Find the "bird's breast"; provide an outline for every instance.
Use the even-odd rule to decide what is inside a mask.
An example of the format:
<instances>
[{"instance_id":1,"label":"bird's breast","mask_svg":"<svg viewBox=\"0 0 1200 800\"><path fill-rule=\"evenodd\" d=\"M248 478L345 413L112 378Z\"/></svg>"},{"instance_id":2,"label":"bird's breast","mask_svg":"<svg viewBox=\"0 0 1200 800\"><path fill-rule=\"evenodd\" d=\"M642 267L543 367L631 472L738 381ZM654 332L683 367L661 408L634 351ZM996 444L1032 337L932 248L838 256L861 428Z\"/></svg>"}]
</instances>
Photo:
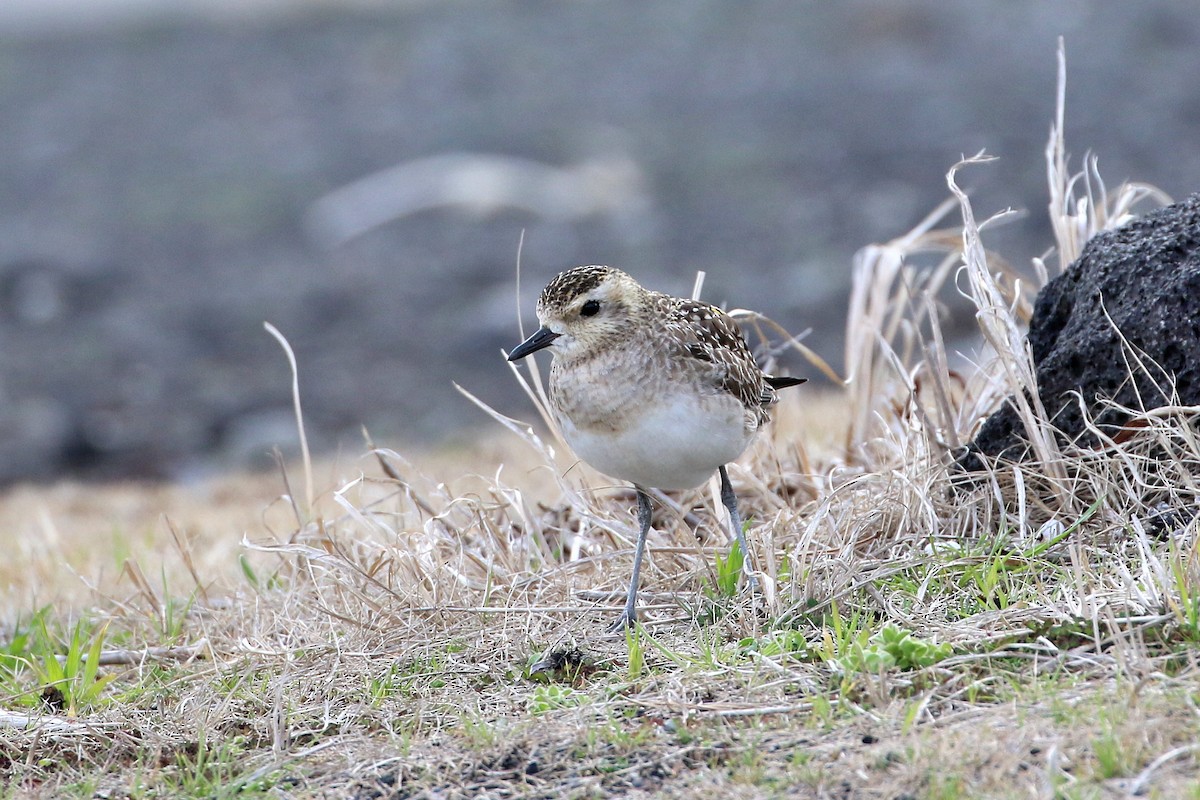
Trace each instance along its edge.
<instances>
[{"instance_id":1,"label":"bird's breast","mask_svg":"<svg viewBox=\"0 0 1200 800\"><path fill-rule=\"evenodd\" d=\"M617 369L588 375L574 364L570 370L551 370L551 398L553 409L565 439L578 456L600 472L645 487L665 489L688 489L704 483L720 466L737 458L751 441L757 427L756 416L748 414L741 402L730 394L672 379L667 375L644 369L623 374Z\"/></svg>"}]
</instances>

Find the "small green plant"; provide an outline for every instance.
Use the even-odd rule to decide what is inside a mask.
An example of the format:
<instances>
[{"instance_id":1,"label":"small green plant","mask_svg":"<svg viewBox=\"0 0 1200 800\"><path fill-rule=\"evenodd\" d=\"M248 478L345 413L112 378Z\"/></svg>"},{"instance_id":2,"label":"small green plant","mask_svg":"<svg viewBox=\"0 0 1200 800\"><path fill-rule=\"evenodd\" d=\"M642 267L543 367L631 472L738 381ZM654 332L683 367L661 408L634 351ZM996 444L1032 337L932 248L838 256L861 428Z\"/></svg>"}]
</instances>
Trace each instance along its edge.
<instances>
[{"instance_id":1,"label":"small green plant","mask_svg":"<svg viewBox=\"0 0 1200 800\"><path fill-rule=\"evenodd\" d=\"M954 651L949 644L916 638L912 632L892 625L887 625L864 642L857 641L836 659L843 672L867 672L878 673L894 667L905 670L926 668L946 658Z\"/></svg>"},{"instance_id":2,"label":"small green plant","mask_svg":"<svg viewBox=\"0 0 1200 800\"><path fill-rule=\"evenodd\" d=\"M772 782L768 775L767 767L768 763L761 749L754 747L746 747L726 765L732 783L753 786L763 786Z\"/></svg>"},{"instance_id":3,"label":"small green plant","mask_svg":"<svg viewBox=\"0 0 1200 800\"><path fill-rule=\"evenodd\" d=\"M702 625L711 624L724 616L728 610L727 601L737 596L742 578L745 559L738 542L734 540L728 555L724 556L718 551L714 556L714 570L715 582L706 578L702 579L701 600L700 607L696 613L698 622Z\"/></svg>"},{"instance_id":4,"label":"small green plant","mask_svg":"<svg viewBox=\"0 0 1200 800\"><path fill-rule=\"evenodd\" d=\"M528 704L529 712L536 716L568 708L578 707L586 702L587 697L584 693L577 691L566 685L557 683L549 683L536 686Z\"/></svg>"},{"instance_id":5,"label":"small green plant","mask_svg":"<svg viewBox=\"0 0 1200 800\"><path fill-rule=\"evenodd\" d=\"M821 727L827 727L831 725L834 720L835 712L835 708L834 704L828 697L823 694L815 694L811 696L812 713L813 717Z\"/></svg>"},{"instance_id":6,"label":"small green plant","mask_svg":"<svg viewBox=\"0 0 1200 800\"><path fill-rule=\"evenodd\" d=\"M243 575L251 587L257 590L261 588L260 581L256 572L245 554L238 555L238 563Z\"/></svg>"},{"instance_id":7,"label":"small green plant","mask_svg":"<svg viewBox=\"0 0 1200 800\"><path fill-rule=\"evenodd\" d=\"M822 633L821 642L817 649L817 656L824 661L834 661L841 655L846 653L856 644L862 644L867 641L874 619L856 609L847 616L842 615L837 602L832 602L829 611L822 619Z\"/></svg>"},{"instance_id":8,"label":"small green plant","mask_svg":"<svg viewBox=\"0 0 1200 800\"><path fill-rule=\"evenodd\" d=\"M184 628L189 614L196 600L199 589L192 592L185 600L175 597L166 597L161 609L160 632L166 642L175 643L184 640Z\"/></svg>"},{"instance_id":9,"label":"small green plant","mask_svg":"<svg viewBox=\"0 0 1200 800\"><path fill-rule=\"evenodd\" d=\"M30 633L30 626L22 627L19 621L8 641L0 645L0 686L5 687L7 694L20 694L17 685L19 675L29 666L31 642ZM36 613L32 624L36 624L37 618L45 613L48 609L43 609Z\"/></svg>"},{"instance_id":10,"label":"small green plant","mask_svg":"<svg viewBox=\"0 0 1200 800\"><path fill-rule=\"evenodd\" d=\"M742 639L739 643L739 648L744 652L756 652L765 657L771 658L788 657L802 661L811 660L812 655L808 641L802 631L789 629L773 631L757 639L752 638Z\"/></svg>"},{"instance_id":11,"label":"small green plant","mask_svg":"<svg viewBox=\"0 0 1200 800\"><path fill-rule=\"evenodd\" d=\"M408 693L411 689L412 681L403 679L404 671L397 665L392 665L382 675L370 676L367 680L367 695L372 705L378 707L386 700L398 694Z\"/></svg>"},{"instance_id":12,"label":"small green plant","mask_svg":"<svg viewBox=\"0 0 1200 800\"><path fill-rule=\"evenodd\" d=\"M274 785L276 773L245 772L245 755L249 748L244 736L235 736L223 741L213 742L202 730L197 742L175 753L174 768L164 773L167 785L162 788L170 790L171 796L205 798L237 798L252 797L269 789Z\"/></svg>"},{"instance_id":13,"label":"small green plant","mask_svg":"<svg viewBox=\"0 0 1200 800\"><path fill-rule=\"evenodd\" d=\"M733 543L728 557L723 557L719 552L715 554L716 593L719 597L730 598L736 596L743 570L745 558L741 550L740 544L736 539Z\"/></svg>"},{"instance_id":14,"label":"small green plant","mask_svg":"<svg viewBox=\"0 0 1200 800\"><path fill-rule=\"evenodd\" d=\"M481 749L495 746L503 738L502 730L487 719L476 710L465 708L459 708L457 712L458 723L458 731L464 741L472 747Z\"/></svg>"},{"instance_id":15,"label":"small green plant","mask_svg":"<svg viewBox=\"0 0 1200 800\"><path fill-rule=\"evenodd\" d=\"M592 755L614 748L621 754L636 751L644 747L656 737L658 728L642 724L632 724L627 715L618 714L599 720L588 728L584 740L585 748L583 752ZM627 762L623 755L619 755L612 763L614 767L620 768L620 762Z\"/></svg>"},{"instance_id":16,"label":"small green plant","mask_svg":"<svg viewBox=\"0 0 1200 800\"><path fill-rule=\"evenodd\" d=\"M1096 771L1097 776L1105 780L1114 778L1123 777L1129 774L1129 765L1126 750L1121 741L1114 733L1109 732L1094 740L1092 747L1097 766Z\"/></svg>"},{"instance_id":17,"label":"small green plant","mask_svg":"<svg viewBox=\"0 0 1200 800\"><path fill-rule=\"evenodd\" d=\"M1191 547L1184 554L1177 544L1173 544L1168 559L1172 584L1175 591L1175 597L1168 595L1167 602L1169 608L1175 617L1176 623L1183 638L1190 642L1200 641L1200 594L1197 590L1198 581L1196 575L1195 552Z\"/></svg>"},{"instance_id":18,"label":"small green plant","mask_svg":"<svg viewBox=\"0 0 1200 800\"><path fill-rule=\"evenodd\" d=\"M43 660L43 669L40 677L44 684L57 686L66 698L66 709L72 716L81 710L98 704L105 687L114 677L110 675L100 676L98 672L100 658L108 623L101 626L98 631L94 631L82 620L76 623L70 638L65 659L61 660L49 654Z\"/></svg>"},{"instance_id":19,"label":"small green plant","mask_svg":"<svg viewBox=\"0 0 1200 800\"><path fill-rule=\"evenodd\" d=\"M1014 573L1022 571L1023 565L1014 562L1005 548L1002 539L997 538L990 552L977 563L969 562L963 573L964 582L973 586L983 610L1002 610L1008 608L1012 601L1012 584Z\"/></svg>"},{"instance_id":20,"label":"small green plant","mask_svg":"<svg viewBox=\"0 0 1200 800\"><path fill-rule=\"evenodd\" d=\"M745 563L745 556L737 541L734 541L729 555L714 554L714 582L707 578L701 578L701 600L696 611L696 621L703 625L711 625L728 613L728 601L738 595L738 585L742 579L742 568Z\"/></svg>"},{"instance_id":21,"label":"small green plant","mask_svg":"<svg viewBox=\"0 0 1200 800\"><path fill-rule=\"evenodd\" d=\"M72 716L100 704L106 687L113 677L99 675L99 663L107 629L107 623L97 628L81 619L72 629L63 654L63 643L52 632L48 622L49 608L43 608L34 614L27 627L19 627L0 652L0 680L24 705L34 705L41 701L50 711L63 711ZM25 672L32 673L37 684L32 692L20 679Z\"/></svg>"},{"instance_id":22,"label":"small green plant","mask_svg":"<svg viewBox=\"0 0 1200 800\"><path fill-rule=\"evenodd\" d=\"M642 639L644 631L641 625L635 623L626 627L625 634L628 656L628 668L627 672L629 680L638 680L642 675L645 668L645 645Z\"/></svg>"},{"instance_id":23,"label":"small green plant","mask_svg":"<svg viewBox=\"0 0 1200 800\"><path fill-rule=\"evenodd\" d=\"M260 576L256 571L247 556L243 553L238 556L238 564L243 576L251 587L257 591L265 591L279 589L284 585L278 570L271 572L265 576Z\"/></svg>"},{"instance_id":24,"label":"small green plant","mask_svg":"<svg viewBox=\"0 0 1200 800\"><path fill-rule=\"evenodd\" d=\"M924 796L932 800L957 800L968 795L961 776L945 775L931 775L928 779L927 790Z\"/></svg>"}]
</instances>

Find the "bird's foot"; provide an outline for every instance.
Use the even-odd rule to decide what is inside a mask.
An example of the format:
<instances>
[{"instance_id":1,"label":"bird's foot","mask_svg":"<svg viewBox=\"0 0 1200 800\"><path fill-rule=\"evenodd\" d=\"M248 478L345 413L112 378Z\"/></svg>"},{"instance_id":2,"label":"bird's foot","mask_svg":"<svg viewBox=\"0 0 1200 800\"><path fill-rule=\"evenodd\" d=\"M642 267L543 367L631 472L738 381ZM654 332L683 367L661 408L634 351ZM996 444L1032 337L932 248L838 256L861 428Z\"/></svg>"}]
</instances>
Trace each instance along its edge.
<instances>
[{"instance_id":1,"label":"bird's foot","mask_svg":"<svg viewBox=\"0 0 1200 800\"><path fill-rule=\"evenodd\" d=\"M606 632L609 636L616 637L624 636L627 631L635 626L638 622L636 610L625 609L617 619L606 628Z\"/></svg>"}]
</instances>

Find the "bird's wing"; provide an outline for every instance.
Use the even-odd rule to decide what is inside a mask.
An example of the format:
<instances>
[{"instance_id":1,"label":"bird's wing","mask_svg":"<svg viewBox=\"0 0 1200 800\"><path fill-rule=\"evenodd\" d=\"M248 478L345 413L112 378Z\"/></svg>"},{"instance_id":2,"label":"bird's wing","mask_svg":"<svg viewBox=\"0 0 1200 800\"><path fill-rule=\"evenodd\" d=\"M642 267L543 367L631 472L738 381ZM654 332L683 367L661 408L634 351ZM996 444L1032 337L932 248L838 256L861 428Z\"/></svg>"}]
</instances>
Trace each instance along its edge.
<instances>
[{"instance_id":1,"label":"bird's wing","mask_svg":"<svg viewBox=\"0 0 1200 800\"><path fill-rule=\"evenodd\" d=\"M727 392L738 398L748 410L773 402L775 391L764 381L764 375L755 360L737 323L727 314L717 307L697 301L662 296L669 304L669 308L664 309L671 338L677 348L676 357L691 361L708 380L714 390Z\"/></svg>"}]
</instances>

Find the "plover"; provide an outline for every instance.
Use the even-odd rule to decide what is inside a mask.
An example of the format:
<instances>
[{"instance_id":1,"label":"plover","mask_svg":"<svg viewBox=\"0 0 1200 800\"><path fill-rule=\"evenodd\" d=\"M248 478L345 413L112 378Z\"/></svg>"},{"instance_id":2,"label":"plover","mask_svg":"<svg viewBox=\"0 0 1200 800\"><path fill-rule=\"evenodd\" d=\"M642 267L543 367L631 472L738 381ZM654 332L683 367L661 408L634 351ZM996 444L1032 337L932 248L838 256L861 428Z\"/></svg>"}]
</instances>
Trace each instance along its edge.
<instances>
[{"instance_id":1,"label":"plover","mask_svg":"<svg viewBox=\"0 0 1200 800\"><path fill-rule=\"evenodd\" d=\"M605 266L581 266L561 272L542 290L535 310L541 327L507 355L512 362L548 347L554 356L549 375L549 395L553 416L574 453L600 472L632 483L637 491L639 531L625 609L611 629L618 630L637 621L636 598L647 536L651 525L651 502L646 489L679 490L696 488L719 471L722 501L746 564L750 558L726 465L741 455L768 418L767 409L777 401L776 390L801 383L807 379L767 376L759 367L733 318L714 306L645 289L623 271Z\"/></svg>"}]
</instances>

